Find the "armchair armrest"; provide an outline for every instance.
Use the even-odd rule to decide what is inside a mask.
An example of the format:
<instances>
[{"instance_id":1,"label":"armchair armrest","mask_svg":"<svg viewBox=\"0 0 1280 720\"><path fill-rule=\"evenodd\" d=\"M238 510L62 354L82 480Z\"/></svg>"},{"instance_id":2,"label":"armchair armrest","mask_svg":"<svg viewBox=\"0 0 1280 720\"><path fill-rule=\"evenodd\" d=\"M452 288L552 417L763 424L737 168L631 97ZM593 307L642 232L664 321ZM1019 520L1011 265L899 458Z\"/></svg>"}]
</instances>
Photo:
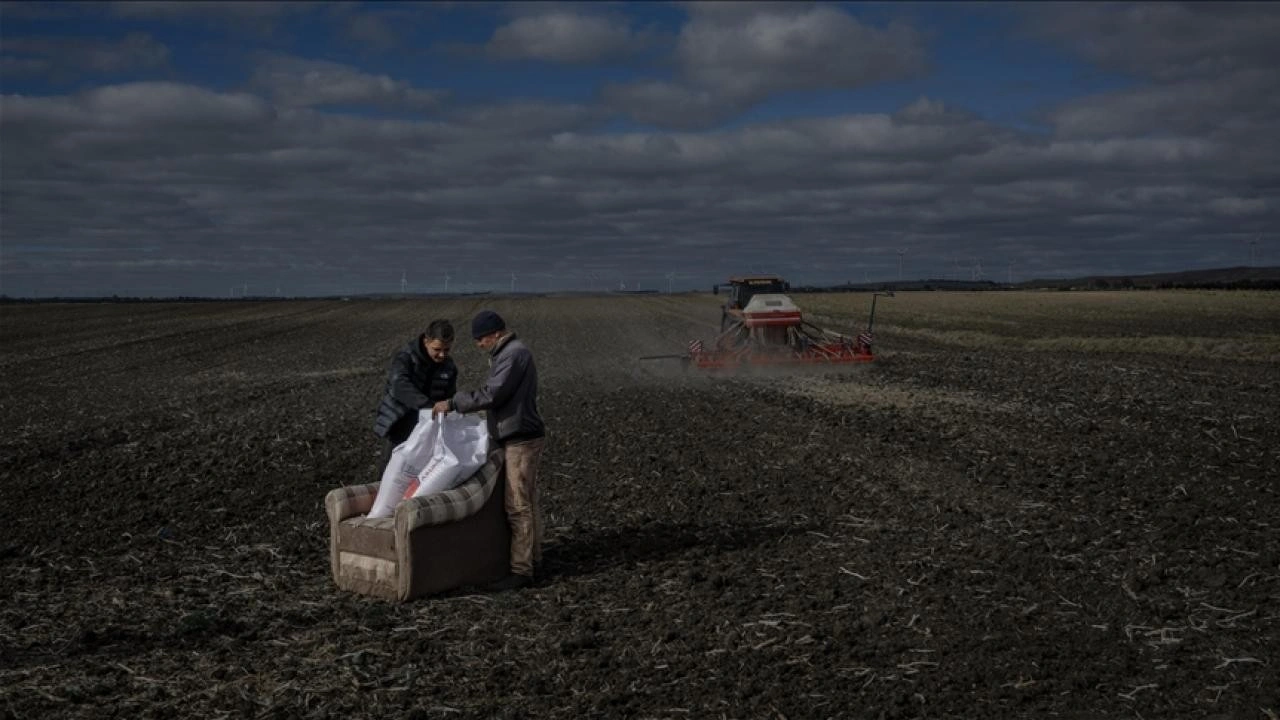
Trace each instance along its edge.
<instances>
[{"instance_id":1,"label":"armchair armrest","mask_svg":"<svg viewBox=\"0 0 1280 720\"><path fill-rule=\"evenodd\" d=\"M347 486L331 490L325 497L325 508L331 524L336 524L350 517L361 514L368 513L375 501L380 482L366 484Z\"/></svg>"},{"instance_id":2,"label":"armchair armrest","mask_svg":"<svg viewBox=\"0 0 1280 720\"><path fill-rule=\"evenodd\" d=\"M402 536L419 528L431 525L439 525L463 519L475 514L483 507L495 489L503 467L504 455L501 449L492 450L484 466L459 486L441 493L436 493L407 499L397 505L394 516L396 532Z\"/></svg>"}]
</instances>

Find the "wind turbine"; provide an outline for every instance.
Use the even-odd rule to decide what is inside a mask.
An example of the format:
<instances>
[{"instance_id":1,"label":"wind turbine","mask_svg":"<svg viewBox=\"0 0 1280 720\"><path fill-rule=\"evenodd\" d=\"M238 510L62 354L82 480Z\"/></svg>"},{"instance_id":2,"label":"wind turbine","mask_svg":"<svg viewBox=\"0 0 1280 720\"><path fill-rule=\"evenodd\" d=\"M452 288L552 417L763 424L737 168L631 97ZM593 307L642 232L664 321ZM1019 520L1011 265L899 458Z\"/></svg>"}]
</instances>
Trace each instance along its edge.
<instances>
[{"instance_id":1,"label":"wind turbine","mask_svg":"<svg viewBox=\"0 0 1280 720\"><path fill-rule=\"evenodd\" d=\"M1012 276L1012 269L1014 264L1013 260L1008 260L1008 270L1007 285L1013 285Z\"/></svg>"},{"instance_id":2,"label":"wind turbine","mask_svg":"<svg viewBox=\"0 0 1280 720\"><path fill-rule=\"evenodd\" d=\"M511 293L515 293L516 275L513 271L511 274Z\"/></svg>"},{"instance_id":3,"label":"wind turbine","mask_svg":"<svg viewBox=\"0 0 1280 720\"><path fill-rule=\"evenodd\" d=\"M668 281L668 294L672 294L672 285L675 274L674 272L670 272L666 274L666 278Z\"/></svg>"},{"instance_id":4,"label":"wind turbine","mask_svg":"<svg viewBox=\"0 0 1280 720\"><path fill-rule=\"evenodd\" d=\"M1250 259L1249 263L1250 267L1254 267L1257 261L1256 256L1256 251L1259 237L1255 236L1253 240L1249 241L1250 245Z\"/></svg>"},{"instance_id":5,"label":"wind turbine","mask_svg":"<svg viewBox=\"0 0 1280 720\"><path fill-rule=\"evenodd\" d=\"M400 281L400 291L402 295L406 293L407 280L405 271L402 271L402 277Z\"/></svg>"},{"instance_id":6,"label":"wind turbine","mask_svg":"<svg viewBox=\"0 0 1280 720\"><path fill-rule=\"evenodd\" d=\"M897 250L898 258L898 281L902 283L903 275L903 258L906 252L907 252L906 248L901 248Z\"/></svg>"},{"instance_id":7,"label":"wind turbine","mask_svg":"<svg viewBox=\"0 0 1280 720\"><path fill-rule=\"evenodd\" d=\"M450 279L451 279L450 275L447 271L444 276L444 293L448 294L448 288Z\"/></svg>"}]
</instances>

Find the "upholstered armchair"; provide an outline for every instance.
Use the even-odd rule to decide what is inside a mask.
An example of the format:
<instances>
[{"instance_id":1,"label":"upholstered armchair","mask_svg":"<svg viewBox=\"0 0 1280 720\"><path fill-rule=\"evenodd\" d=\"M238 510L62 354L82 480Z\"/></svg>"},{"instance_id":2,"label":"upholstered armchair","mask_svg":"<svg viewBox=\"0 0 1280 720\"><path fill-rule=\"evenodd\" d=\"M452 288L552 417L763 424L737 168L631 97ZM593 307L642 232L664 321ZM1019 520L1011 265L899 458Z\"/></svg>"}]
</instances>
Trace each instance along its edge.
<instances>
[{"instance_id":1,"label":"upholstered armchair","mask_svg":"<svg viewBox=\"0 0 1280 720\"><path fill-rule=\"evenodd\" d=\"M384 599L401 602L462 587L487 584L505 577L509 571L510 532L504 505L506 475L500 447L489 454L486 464L456 488L440 493L407 499L397 505L393 517L370 519L366 517L376 497L379 483L343 487L329 491L324 502L330 523L332 573L339 588Z\"/></svg>"}]
</instances>

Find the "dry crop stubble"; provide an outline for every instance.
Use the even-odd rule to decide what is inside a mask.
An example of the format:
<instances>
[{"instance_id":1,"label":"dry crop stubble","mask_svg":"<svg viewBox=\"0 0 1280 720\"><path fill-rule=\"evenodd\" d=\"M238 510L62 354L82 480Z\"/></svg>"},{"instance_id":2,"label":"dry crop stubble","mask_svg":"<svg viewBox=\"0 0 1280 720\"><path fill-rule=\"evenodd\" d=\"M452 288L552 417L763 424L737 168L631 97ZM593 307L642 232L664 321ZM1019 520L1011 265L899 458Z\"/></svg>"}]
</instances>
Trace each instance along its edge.
<instances>
[{"instance_id":1,"label":"dry crop stubble","mask_svg":"<svg viewBox=\"0 0 1280 720\"><path fill-rule=\"evenodd\" d=\"M886 333L898 341L897 348L923 343L973 349L1031 349L1049 352L1074 351L1184 355L1206 359L1214 357L1275 361L1280 355L1280 339L1276 319L1280 317L1280 296L1262 291L1169 291L1143 292L1126 291L1103 292L1015 291L1005 292L911 292L879 300L877 312L877 334ZM864 293L799 295L801 307L820 320L865 325L869 301Z\"/></svg>"},{"instance_id":2,"label":"dry crop stubble","mask_svg":"<svg viewBox=\"0 0 1280 720\"><path fill-rule=\"evenodd\" d=\"M1280 709L1275 676L1280 587L1280 530L1273 468L1280 464L1274 362L1227 357L1214 362L1177 354L1034 351L1021 344L1039 322L1046 334L1122 338L1217 319L1202 335L1254 342L1272 304L1231 295L1239 320L1150 298L1115 312L1126 293L1033 310L902 293L877 305L877 362L845 374L709 379L647 372L635 359L712 338L719 316L715 296L473 297L430 300L140 306L5 308L5 323L24 340L0 349L6 374L0 461L3 591L15 601L0 608L0 708L20 716L507 717L756 717L764 707L795 717L878 717L1210 716L1263 717ZM437 315L456 320L463 387L483 379L486 361L468 340L469 317L492 306L535 348L549 433L542 478L549 528L544 580L513 595L459 594L398 606L336 592L328 575L322 496L331 487L370 480L379 448L368 427L391 353ZM868 297L799 295L803 310L830 301L834 329L863 327ZM959 346L912 334L924 316L943 330L987 332L981 343ZM53 317L96 340L63 358ZM1085 317L1090 302L1108 312Z\"/></svg>"}]
</instances>

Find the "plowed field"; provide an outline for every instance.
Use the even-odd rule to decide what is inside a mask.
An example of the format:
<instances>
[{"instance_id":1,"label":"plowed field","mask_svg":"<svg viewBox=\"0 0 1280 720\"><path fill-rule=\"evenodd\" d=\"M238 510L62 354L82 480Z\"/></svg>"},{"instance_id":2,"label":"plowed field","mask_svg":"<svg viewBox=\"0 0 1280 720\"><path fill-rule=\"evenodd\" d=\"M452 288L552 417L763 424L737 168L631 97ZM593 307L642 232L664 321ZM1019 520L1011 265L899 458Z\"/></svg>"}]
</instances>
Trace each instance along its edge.
<instances>
[{"instance_id":1,"label":"plowed field","mask_svg":"<svg viewBox=\"0 0 1280 720\"><path fill-rule=\"evenodd\" d=\"M556 298L2 306L0 429L0 708L6 718L519 718L1101 718L1276 718L1280 713L1280 302L1275 293L904 293L879 302L876 364L845 371L710 379L686 377L673 365L634 360L712 338L720 314L711 295ZM380 448L370 426L390 355L435 316L452 317L461 330L482 306L498 310L534 351L542 377L541 407L550 428L540 482L548 529L544 568L534 588L499 595L465 592L398 605L337 591L329 574L324 496L332 487L374 481ZM866 322L867 295L794 296L819 324L850 331ZM463 387L481 381L485 362L464 337L456 345Z\"/></svg>"}]
</instances>

